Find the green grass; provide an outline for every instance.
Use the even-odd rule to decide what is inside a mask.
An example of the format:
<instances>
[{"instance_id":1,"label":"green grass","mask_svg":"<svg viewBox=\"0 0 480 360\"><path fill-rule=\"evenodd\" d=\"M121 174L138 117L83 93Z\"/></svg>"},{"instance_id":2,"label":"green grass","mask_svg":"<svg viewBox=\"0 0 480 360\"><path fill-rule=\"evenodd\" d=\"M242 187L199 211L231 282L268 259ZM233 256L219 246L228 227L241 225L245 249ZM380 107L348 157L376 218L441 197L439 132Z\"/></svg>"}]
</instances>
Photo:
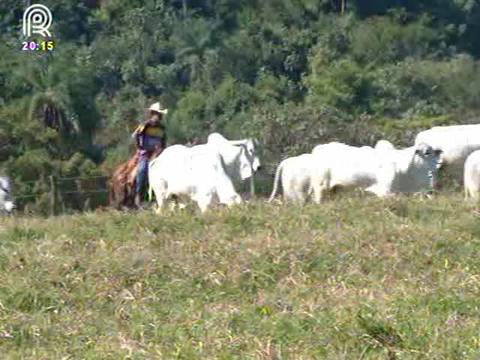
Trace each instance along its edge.
<instances>
[{"instance_id":1,"label":"green grass","mask_svg":"<svg viewBox=\"0 0 480 360\"><path fill-rule=\"evenodd\" d=\"M0 218L0 351L2 358L61 359L315 359L478 359L480 355L480 219L457 193L430 199L400 197L383 200L370 197L341 196L320 206L309 205L304 207L273 205L258 202L231 209L218 209L203 215L185 211L158 216L149 211L125 213L112 211L51 218Z\"/></svg>"}]
</instances>

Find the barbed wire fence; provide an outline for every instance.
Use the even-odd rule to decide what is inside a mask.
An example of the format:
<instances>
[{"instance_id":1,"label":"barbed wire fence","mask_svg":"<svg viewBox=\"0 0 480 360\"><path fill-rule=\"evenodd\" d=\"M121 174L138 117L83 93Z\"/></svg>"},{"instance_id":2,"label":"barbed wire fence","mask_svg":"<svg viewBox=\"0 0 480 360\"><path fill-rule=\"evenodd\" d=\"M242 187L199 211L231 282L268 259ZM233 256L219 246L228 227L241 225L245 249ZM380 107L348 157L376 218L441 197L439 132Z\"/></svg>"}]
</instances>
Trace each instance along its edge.
<instances>
[{"instance_id":1,"label":"barbed wire fence","mask_svg":"<svg viewBox=\"0 0 480 360\"><path fill-rule=\"evenodd\" d=\"M108 206L109 201L108 196L109 191L108 186L108 176L97 176L61 177L51 176L46 179L24 182L21 183L22 190L18 193L14 195L15 201L19 210L26 213L31 212L43 211L51 215L55 215L71 211L80 210L78 211L92 210L99 207Z\"/></svg>"},{"instance_id":2,"label":"barbed wire fence","mask_svg":"<svg viewBox=\"0 0 480 360\"><path fill-rule=\"evenodd\" d=\"M66 177L50 176L47 178L31 181L21 182L21 191L15 192L14 196L18 211L25 213L33 213L42 212L49 215L56 215L73 211L87 211L110 206L109 199L109 177L104 175L90 176ZM271 183L279 162L263 164L261 171L255 175L255 195L258 197L267 196L271 190ZM248 189L245 186L244 193L248 193Z\"/></svg>"}]
</instances>

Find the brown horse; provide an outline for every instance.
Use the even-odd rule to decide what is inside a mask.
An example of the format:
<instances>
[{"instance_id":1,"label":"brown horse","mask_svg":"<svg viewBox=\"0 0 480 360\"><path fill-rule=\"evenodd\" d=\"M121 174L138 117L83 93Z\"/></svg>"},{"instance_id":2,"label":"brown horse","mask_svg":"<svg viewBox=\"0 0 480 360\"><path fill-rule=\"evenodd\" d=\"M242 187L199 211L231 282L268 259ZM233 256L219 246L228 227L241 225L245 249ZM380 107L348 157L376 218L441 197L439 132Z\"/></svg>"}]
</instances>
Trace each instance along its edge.
<instances>
[{"instance_id":1,"label":"brown horse","mask_svg":"<svg viewBox=\"0 0 480 360\"><path fill-rule=\"evenodd\" d=\"M109 195L110 199L110 204L119 210L123 207L131 208L135 207L135 193L137 169L139 158L138 151L132 158L126 162L121 164L114 172L110 181L110 191ZM159 148L157 151L153 152L148 161L150 161L159 155L163 149Z\"/></svg>"}]
</instances>

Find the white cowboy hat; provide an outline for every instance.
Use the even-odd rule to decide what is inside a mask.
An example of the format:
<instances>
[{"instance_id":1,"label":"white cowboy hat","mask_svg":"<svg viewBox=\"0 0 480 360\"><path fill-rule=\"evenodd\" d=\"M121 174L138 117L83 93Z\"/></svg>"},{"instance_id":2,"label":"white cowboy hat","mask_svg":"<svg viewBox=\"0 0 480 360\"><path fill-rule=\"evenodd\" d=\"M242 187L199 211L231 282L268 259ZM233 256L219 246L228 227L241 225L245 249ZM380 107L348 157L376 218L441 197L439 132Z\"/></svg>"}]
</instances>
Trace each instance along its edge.
<instances>
[{"instance_id":1,"label":"white cowboy hat","mask_svg":"<svg viewBox=\"0 0 480 360\"><path fill-rule=\"evenodd\" d=\"M149 111L156 112L162 114L167 114L169 109L163 108L163 106L158 102L153 104L148 108Z\"/></svg>"}]
</instances>

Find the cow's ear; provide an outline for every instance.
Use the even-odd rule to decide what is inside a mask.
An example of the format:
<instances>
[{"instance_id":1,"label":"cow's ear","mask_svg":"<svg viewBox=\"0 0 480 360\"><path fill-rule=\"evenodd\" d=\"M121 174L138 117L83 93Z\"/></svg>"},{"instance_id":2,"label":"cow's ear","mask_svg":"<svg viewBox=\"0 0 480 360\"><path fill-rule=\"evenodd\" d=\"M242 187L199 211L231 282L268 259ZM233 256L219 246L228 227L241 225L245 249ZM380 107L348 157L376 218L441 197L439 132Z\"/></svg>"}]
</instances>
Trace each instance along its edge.
<instances>
[{"instance_id":1,"label":"cow's ear","mask_svg":"<svg viewBox=\"0 0 480 360\"><path fill-rule=\"evenodd\" d=\"M415 151L416 156L417 155L421 155L422 153L422 151L421 150L417 148Z\"/></svg>"},{"instance_id":2,"label":"cow's ear","mask_svg":"<svg viewBox=\"0 0 480 360\"><path fill-rule=\"evenodd\" d=\"M435 156L440 156L443 152L443 150L439 149L435 149L434 152Z\"/></svg>"}]
</instances>

